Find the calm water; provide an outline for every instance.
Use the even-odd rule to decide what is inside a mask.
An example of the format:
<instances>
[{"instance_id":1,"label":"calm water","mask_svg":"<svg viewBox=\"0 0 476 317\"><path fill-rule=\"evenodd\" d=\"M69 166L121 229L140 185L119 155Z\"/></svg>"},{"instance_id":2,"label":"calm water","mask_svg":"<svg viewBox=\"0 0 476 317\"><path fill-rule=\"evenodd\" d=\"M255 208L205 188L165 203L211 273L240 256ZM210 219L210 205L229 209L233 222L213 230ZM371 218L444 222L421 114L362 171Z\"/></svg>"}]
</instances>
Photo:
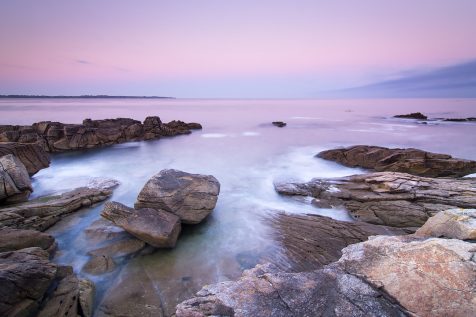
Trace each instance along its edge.
<instances>
[{"instance_id":1,"label":"calm water","mask_svg":"<svg viewBox=\"0 0 476 317\"><path fill-rule=\"evenodd\" d=\"M30 124L37 121L46 120L79 123L85 118L102 118L129 117L141 120L150 115L158 115L165 121L177 119L202 123L204 129L190 135L145 142L129 143L91 151L54 155L50 168L40 171L34 178L34 197L82 186L92 177L103 176L118 179L121 183L111 199L132 206L138 193L146 181L154 174L165 168L173 168L195 173L212 174L219 180L222 186L216 209L204 224L185 229L174 251L160 251L133 259L122 267L123 273L139 269L143 271L164 302L166 312L170 314L176 303L193 295L202 285L235 278L264 252L275 246L263 215L277 209L295 213L317 213L343 220L350 220L345 211L314 208L309 202L280 197L274 191L272 182L282 180L309 180L314 177L334 177L360 173L360 170L347 168L313 157L319 151L340 146L367 144L394 147L414 147L476 160L476 124L435 122L425 125L408 120L392 119L392 115L420 111L431 117L476 117L476 100L278 100L80 100L0 100L0 124ZM53 228L52 232L60 243L56 262L72 265L78 274L87 259L85 255L90 246L83 233L84 229L100 217L101 204L94 208L78 212ZM112 281L120 272L120 266L114 273L101 277L90 277L98 283L98 302ZM276 120L286 121L289 125L284 128L273 127L270 122Z\"/></svg>"}]
</instances>

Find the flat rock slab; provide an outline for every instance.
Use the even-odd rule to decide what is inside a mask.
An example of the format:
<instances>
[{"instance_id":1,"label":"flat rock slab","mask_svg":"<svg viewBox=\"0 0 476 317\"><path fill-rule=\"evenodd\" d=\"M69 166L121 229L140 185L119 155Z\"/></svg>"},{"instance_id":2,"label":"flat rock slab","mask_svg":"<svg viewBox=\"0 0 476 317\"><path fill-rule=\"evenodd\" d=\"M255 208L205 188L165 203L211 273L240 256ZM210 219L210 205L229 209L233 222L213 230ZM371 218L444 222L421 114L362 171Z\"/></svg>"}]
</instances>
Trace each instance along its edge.
<instances>
[{"instance_id":1,"label":"flat rock slab","mask_svg":"<svg viewBox=\"0 0 476 317\"><path fill-rule=\"evenodd\" d=\"M476 179L426 178L403 173L389 172L379 172L332 179L314 179L307 183L283 183L275 184L275 188L278 193L285 195L292 195L311 196L331 206L344 206L355 219L374 224L396 227L420 227L432 216L441 211L453 208L476 208Z\"/></svg>"},{"instance_id":2,"label":"flat rock slab","mask_svg":"<svg viewBox=\"0 0 476 317\"><path fill-rule=\"evenodd\" d=\"M29 316L35 313L44 295L56 277L57 270L57 266L48 260L49 254L40 248L36 247L13 251L0 253L0 316Z\"/></svg>"},{"instance_id":3,"label":"flat rock slab","mask_svg":"<svg viewBox=\"0 0 476 317\"><path fill-rule=\"evenodd\" d=\"M50 157L48 153L40 146L36 144L19 143L11 142L0 142L0 157L6 155L11 154L17 157L23 164L27 170L29 175L32 176L42 169L49 167L50 163Z\"/></svg>"},{"instance_id":4,"label":"flat rock slab","mask_svg":"<svg viewBox=\"0 0 476 317\"><path fill-rule=\"evenodd\" d=\"M109 220L129 233L139 239L157 248L170 248L174 247L181 230L181 226L179 217L167 211L149 208L133 209L116 202L107 202L101 214L105 219Z\"/></svg>"},{"instance_id":5,"label":"flat rock slab","mask_svg":"<svg viewBox=\"0 0 476 317\"><path fill-rule=\"evenodd\" d=\"M14 251L26 248L34 247L38 247L46 251L51 255L56 248L56 244L55 239L51 235L34 230L28 230L5 228L0 228L0 252Z\"/></svg>"},{"instance_id":6,"label":"flat rock slab","mask_svg":"<svg viewBox=\"0 0 476 317\"><path fill-rule=\"evenodd\" d=\"M209 215L215 207L220 190L220 184L216 178L210 175L192 174L177 170L167 169L153 176L145 185L139 194L135 206L136 209L143 208L153 208L167 211L177 215L183 223L190 224L195 224L199 223Z\"/></svg>"},{"instance_id":7,"label":"flat rock slab","mask_svg":"<svg viewBox=\"0 0 476 317\"><path fill-rule=\"evenodd\" d=\"M392 149L383 147L362 145L358 145L345 148L334 149L321 152L316 156L324 159L334 161L349 167L360 167L377 171L387 171L407 173L418 176L433 177L461 177L476 172L476 161L454 158L450 155L433 153L411 148L405 149L396 148Z\"/></svg>"},{"instance_id":8,"label":"flat rock slab","mask_svg":"<svg viewBox=\"0 0 476 317\"><path fill-rule=\"evenodd\" d=\"M280 244L285 255L291 266L289 270L293 272L308 271L314 270L338 260L342 254L341 250L347 246L356 243L366 241L369 236L378 235L401 235L409 233L401 229L376 225L363 222L348 222L336 220L331 218L317 215L287 214L282 212L273 215L268 219L273 229L273 236Z\"/></svg>"},{"instance_id":9,"label":"flat rock slab","mask_svg":"<svg viewBox=\"0 0 476 317\"><path fill-rule=\"evenodd\" d=\"M349 246L343 250L343 256L336 264L348 273L358 276L377 286L395 299L409 311L417 316L473 316L476 311L476 291L475 284L476 280L475 245L461 240L431 238L426 240L413 238L409 236L390 237L386 236L371 237L365 242Z\"/></svg>"},{"instance_id":10,"label":"flat rock slab","mask_svg":"<svg viewBox=\"0 0 476 317\"><path fill-rule=\"evenodd\" d=\"M15 203L27 201L30 194L33 190L28 172L22 162L18 158L11 154L9 154L0 157L0 204L10 203Z\"/></svg>"},{"instance_id":11,"label":"flat rock slab","mask_svg":"<svg viewBox=\"0 0 476 317\"><path fill-rule=\"evenodd\" d=\"M112 190L107 190L82 187L59 195L42 197L31 201L0 209L0 228L4 227L8 227L16 229L31 229L40 231L44 231L59 221L65 216L83 207L88 207L95 203L105 200L112 194Z\"/></svg>"},{"instance_id":12,"label":"flat rock slab","mask_svg":"<svg viewBox=\"0 0 476 317\"><path fill-rule=\"evenodd\" d=\"M258 265L253 269L244 272L241 279L207 286L197 293L197 297L183 302L177 306L176 317L199 317L210 316L259 317L338 316L406 316L403 310L385 297L383 293L373 287L368 283L339 269L331 268L324 268L313 272L293 273L280 273L273 265Z\"/></svg>"},{"instance_id":13,"label":"flat rock slab","mask_svg":"<svg viewBox=\"0 0 476 317\"><path fill-rule=\"evenodd\" d=\"M443 237L464 240L476 240L476 209L448 209L450 210L441 211L434 216L428 219L424 225L416 231L416 235L422 236Z\"/></svg>"}]
</instances>

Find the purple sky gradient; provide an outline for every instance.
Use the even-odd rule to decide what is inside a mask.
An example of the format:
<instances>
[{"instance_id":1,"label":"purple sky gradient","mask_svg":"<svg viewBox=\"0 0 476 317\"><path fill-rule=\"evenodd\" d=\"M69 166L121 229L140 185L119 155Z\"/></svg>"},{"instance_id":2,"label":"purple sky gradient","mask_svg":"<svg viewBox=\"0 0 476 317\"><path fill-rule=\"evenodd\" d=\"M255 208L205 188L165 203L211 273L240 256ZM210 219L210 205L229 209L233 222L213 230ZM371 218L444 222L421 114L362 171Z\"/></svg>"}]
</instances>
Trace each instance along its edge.
<instances>
[{"instance_id":1,"label":"purple sky gradient","mask_svg":"<svg viewBox=\"0 0 476 317\"><path fill-rule=\"evenodd\" d=\"M219 97L273 97L277 98L314 97L320 90L339 89L394 78L412 72L444 66L476 59L476 0L402 0L394 1L372 0L347 1L293 0L226 0L169 1L151 0L132 1L110 0L55 1L49 0L5 0L0 2L0 94L86 94L159 95L194 98Z\"/></svg>"}]
</instances>

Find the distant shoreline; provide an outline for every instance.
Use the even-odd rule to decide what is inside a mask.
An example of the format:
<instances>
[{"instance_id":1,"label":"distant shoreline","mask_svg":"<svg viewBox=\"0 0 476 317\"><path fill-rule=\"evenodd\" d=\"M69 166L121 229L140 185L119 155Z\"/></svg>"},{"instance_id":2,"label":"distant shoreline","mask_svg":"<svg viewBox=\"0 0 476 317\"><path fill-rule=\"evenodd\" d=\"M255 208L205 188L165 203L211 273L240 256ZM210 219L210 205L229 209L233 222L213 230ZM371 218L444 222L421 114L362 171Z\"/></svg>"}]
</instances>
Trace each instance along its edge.
<instances>
[{"instance_id":1,"label":"distant shoreline","mask_svg":"<svg viewBox=\"0 0 476 317\"><path fill-rule=\"evenodd\" d=\"M90 95L68 96L64 96L58 95L60 96L37 95L0 95L0 98L6 99L8 98L15 99L13 98L21 99L25 99L29 98L34 99L73 99L77 99L81 98L82 99L86 98L93 99L176 99L173 97L149 96L120 96L98 95Z\"/></svg>"}]
</instances>

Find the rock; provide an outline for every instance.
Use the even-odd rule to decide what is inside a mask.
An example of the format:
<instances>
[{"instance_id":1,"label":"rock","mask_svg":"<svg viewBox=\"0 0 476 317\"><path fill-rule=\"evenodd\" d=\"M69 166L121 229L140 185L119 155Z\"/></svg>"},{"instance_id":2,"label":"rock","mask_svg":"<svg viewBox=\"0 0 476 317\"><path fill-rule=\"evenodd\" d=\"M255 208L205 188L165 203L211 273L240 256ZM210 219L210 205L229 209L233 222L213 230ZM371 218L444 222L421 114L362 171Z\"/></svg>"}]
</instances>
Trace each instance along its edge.
<instances>
[{"instance_id":1,"label":"rock","mask_svg":"<svg viewBox=\"0 0 476 317\"><path fill-rule=\"evenodd\" d=\"M191 133L191 129L202 128L198 123L185 123L181 121L174 121L167 123L162 123L159 117L147 117L143 124L139 121L127 118L97 120L85 119L82 124L66 124L58 122L46 121L35 123L31 126L20 126L6 125L0 126L0 141L5 142L15 142L36 144L42 148L45 152L57 152L95 148L124 142L146 140L159 138L163 136L171 136Z\"/></svg>"},{"instance_id":2,"label":"rock","mask_svg":"<svg viewBox=\"0 0 476 317\"><path fill-rule=\"evenodd\" d=\"M286 126L287 124L285 122L279 121L276 121L272 122L273 125L281 128Z\"/></svg>"},{"instance_id":3,"label":"rock","mask_svg":"<svg viewBox=\"0 0 476 317\"><path fill-rule=\"evenodd\" d=\"M328 150L319 153L317 156L324 159L334 161L349 167L360 167L377 171L389 171L407 173L419 176L432 177L461 177L476 172L476 161L454 158L449 155L428 152L416 149L391 149L383 147L362 145L352 146L352 147Z\"/></svg>"},{"instance_id":4,"label":"rock","mask_svg":"<svg viewBox=\"0 0 476 317\"><path fill-rule=\"evenodd\" d=\"M29 316L35 314L44 295L54 280L57 272L57 266L48 260L49 253L37 247L33 247L14 251L0 253L0 316Z\"/></svg>"},{"instance_id":5,"label":"rock","mask_svg":"<svg viewBox=\"0 0 476 317\"><path fill-rule=\"evenodd\" d=\"M174 247L181 230L180 220L177 216L166 211L158 209L147 208L133 209L116 202L107 202L101 214L102 217L111 221L116 225L122 228L132 235L154 247L161 248L170 248Z\"/></svg>"},{"instance_id":6,"label":"rock","mask_svg":"<svg viewBox=\"0 0 476 317\"><path fill-rule=\"evenodd\" d=\"M26 201L33 190L27 170L21 161L11 154L10 154L0 157L0 202L9 203L14 203Z\"/></svg>"},{"instance_id":7,"label":"rock","mask_svg":"<svg viewBox=\"0 0 476 317\"><path fill-rule=\"evenodd\" d=\"M470 117L466 118L447 118L442 121L455 122L472 122L476 121L476 118L474 117Z\"/></svg>"},{"instance_id":8,"label":"rock","mask_svg":"<svg viewBox=\"0 0 476 317\"><path fill-rule=\"evenodd\" d=\"M336 264L347 272L365 279L395 299L410 312L417 316L472 316L476 310L476 292L475 285L476 277L475 248L474 244L457 240L432 238L425 240L417 239L406 236L395 237L380 236L371 238L365 242L349 246L343 250L343 256Z\"/></svg>"},{"instance_id":9,"label":"rock","mask_svg":"<svg viewBox=\"0 0 476 317\"><path fill-rule=\"evenodd\" d=\"M402 115L396 115L393 117L397 118L414 119L423 120L427 120L428 118L427 116L419 112L415 112L415 113L406 114Z\"/></svg>"},{"instance_id":10,"label":"rock","mask_svg":"<svg viewBox=\"0 0 476 317\"><path fill-rule=\"evenodd\" d=\"M354 219L374 224L396 227L420 227L432 216L440 211L456 207L463 208L476 208L476 179L466 178L461 179L427 178L402 173L381 172L331 179L314 179L307 183L290 183L274 184L278 193L286 195L296 195L311 196L334 206L344 206Z\"/></svg>"},{"instance_id":11,"label":"rock","mask_svg":"<svg viewBox=\"0 0 476 317\"><path fill-rule=\"evenodd\" d=\"M404 311L397 305L393 303L381 292L366 282L337 268L324 268L313 272L297 273L283 273L277 272L276 267L269 265L259 265L253 269L244 272L242 278L235 282L230 281L204 287L195 298L185 301L177 306L176 317L230 316L239 317L251 316L255 317L332 316L405 316Z\"/></svg>"},{"instance_id":12,"label":"rock","mask_svg":"<svg viewBox=\"0 0 476 317\"><path fill-rule=\"evenodd\" d=\"M65 316L79 316L79 279L73 274L71 274L60 280L53 293L46 299L46 303L39 313L37 317Z\"/></svg>"},{"instance_id":13,"label":"rock","mask_svg":"<svg viewBox=\"0 0 476 317\"><path fill-rule=\"evenodd\" d=\"M67 215L83 207L88 207L95 203L102 201L109 197L113 192L109 190L104 190L82 187L60 195L43 197L10 207L0 209L0 228L4 227L8 227L16 229L31 229L40 231L44 231Z\"/></svg>"},{"instance_id":14,"label":"rock","mask_svg":"<svg viewBox=\"0 0 476 317\"><path fill-rule=\"evenodd\" d=\"M0 231L0 252L14 251L26 248L34 247L38 247L46 251L51 255L55 250L57 245L54 238L47 234L38 231L32 230L24 230L18 229L2 228Z\"/></svg>"},{"instance_id":15,"label":"rock","mask_svg":"<svg viewBox=\"0 0 476 317\"><path fill-rule=\"evenodd\" d=\"M118 317L127 316L160 317L164 316L162 309L161 300L155 285L141 266L128 264L121 272L119 276L111 287L106 292L95 314L96 317Z\"/></svg>"},{"instance_id":16,"label":"rock","mask_svg":"<svg viewBox=\"0 0 476 317\"><path fill-rule=\"evenodd\" d=\"M370 236L375 235L400 235L409 233L401 229L375 225L362 222L348 222L336 220L331 218L317 215L309 215L278 213L273 215L269 219L273 232L272 236L279 242L282 247L287 260L290 261L291 266L290 270L294 272L307 271L314 270L330 263L337 261L342 255L341 250L348 245L364 241ZM280 259L279 255L275 258Z\"/></svg>"},{"instance_id":17,"label":"rock","mask_svg":"<svg viewBox=\"0 0 476 317\"><path fill-rule=\"evenodd\" d=\"M97 177L90 179L88 183L87 182L86 187L95 189L104 190L112 189L120 185L119 181L114 179L101 177Z\"/></svg>"},{"instance_id":18,"label":"rock","mask_svg":"<svg viewBox=\"0 0 476 317\"><path fill-rule=\"evenodd\" d=\"M50 162L50 158L47 152L44 151L42 147L36 144L27 144L11 142L0 142L0 157L6 155L11 154L17 157L23 164L28 172L29 176L32 176L42 169L49 167Z\"/></svg>"},{"instance_id":19,"label":"rock","mask_svg":"<svg viewBox=\"0 0 476 317\"><path fill-rule=\"evenodd\" d=\"M113 271L116 267L115 263L112 258L106 255L93 255L90 259L85 265L82 269L82 271L88 274L95 275L99 275Z\"/></svg>"},{"instance_id":20,"label":"rock","mask_svg":"<svg viewBox=\"0 0 476 317\"><path fill-rule=\"evenodd\" d=\"M128 234L128 237L120 239L116 239L111 241L107 241L104 246L88 251L89 255L99 256L103 255L111 257L126 257L131 256L136 254L143 249L146 245L144 241L137 239L132 236Z\"/></svg>"},{"instance_id":21,"label":"rock","mask_svg":"<svg viewBox=\"0 0 476 317\"><path fill-rule=\"evenodd\" d=\"M421 236L444 237L453 239L468 240L476 240L476 209L451 209L447 210L444 210L429 218L423 226L416 231L416 235Z\"/></svg>"},{"instance_id":22,"label":"rock","mask_svg":"<svg viewBox=\"0 0 476 317\"><path fill-rule=\"evenodd\" d=\"M81 315L84 317L91 317L93 314L93 309L95 290L95 286L93 282L89 280L85 279L79 279L79 303Z\"/></svg>"},{"instance_id":23,"label":"rock","mask_svg":"<svg viewBox=\"0 0 476 317\"><path fill-rule=\"evenodd\" d=\"M135 204L135 208L151 208L168 211L179 216L182 222L188 224L195 224L199 223L209 215L215 207L220 189L220 184L216 178L210 175L193 174L171 169L166 169L153 176L144 186L138 196Z\"/></svg>"}]
</instances>

